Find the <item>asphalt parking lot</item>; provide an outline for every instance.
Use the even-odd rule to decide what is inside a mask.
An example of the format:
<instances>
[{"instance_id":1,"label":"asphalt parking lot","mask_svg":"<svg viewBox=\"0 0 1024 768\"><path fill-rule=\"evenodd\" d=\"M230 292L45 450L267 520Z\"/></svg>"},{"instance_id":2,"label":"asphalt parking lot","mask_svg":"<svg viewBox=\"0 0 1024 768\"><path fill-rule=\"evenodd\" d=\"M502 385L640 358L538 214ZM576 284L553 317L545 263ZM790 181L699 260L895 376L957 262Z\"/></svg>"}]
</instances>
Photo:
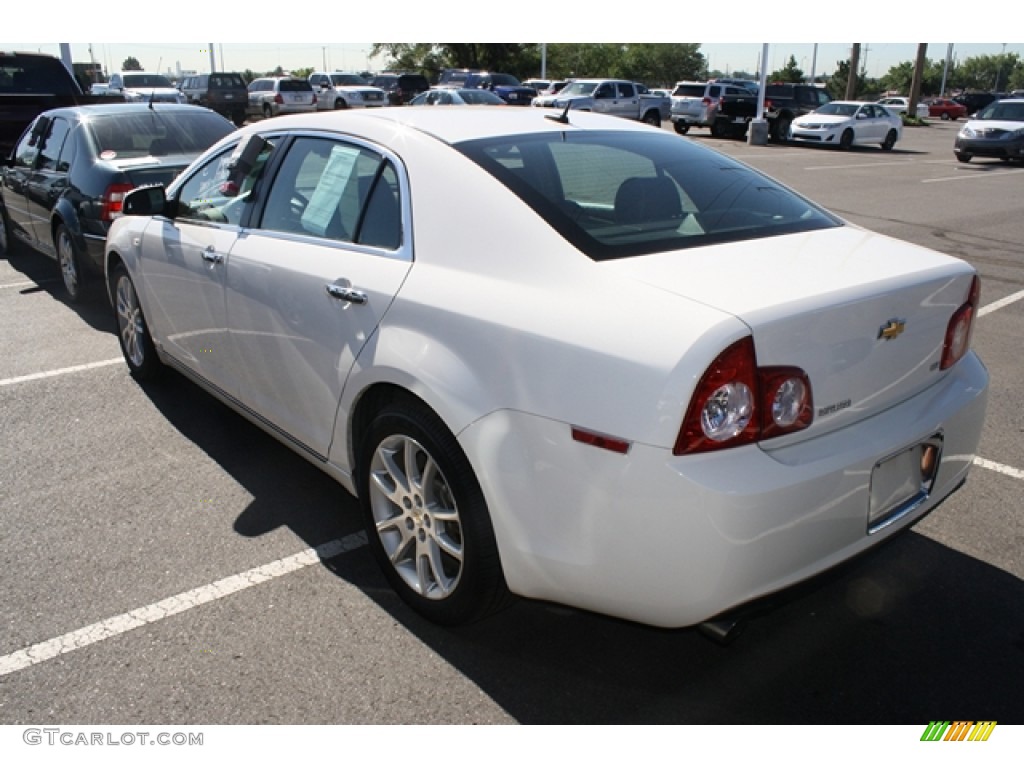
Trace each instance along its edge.
<instances>
[{"instance_id":1,"label":"asphalt parking lot","mask_svg":"<svg viewBox=\"0 0 1024 768\"><path fill-rule=\"evenodd\" d=\"M1024 392L1020 340L1024 334L1024 167L982 160L960 165L951 153L957 123L907 129L893 152L749 145L693 130L688 136L750 163L857 224L963 258L980 270L983 308L973 343L992 375L987 421L978 459L966 486L912 531L753 620L734 644L720 647L693 630L664 631L527 601L477 625L451 630L429 625L401 604L385 583L364 544L356 502L330 479L177 375L143 388L130 377L120 357L111 311L101 300L82 307L64 303L55 264L20 248L0 263L0 554L4 598L0 604L0 724L319 724L607 723L696 724L918 724L960 718L1024 724L1024 522Z\"/></svg>"}]
</instances>

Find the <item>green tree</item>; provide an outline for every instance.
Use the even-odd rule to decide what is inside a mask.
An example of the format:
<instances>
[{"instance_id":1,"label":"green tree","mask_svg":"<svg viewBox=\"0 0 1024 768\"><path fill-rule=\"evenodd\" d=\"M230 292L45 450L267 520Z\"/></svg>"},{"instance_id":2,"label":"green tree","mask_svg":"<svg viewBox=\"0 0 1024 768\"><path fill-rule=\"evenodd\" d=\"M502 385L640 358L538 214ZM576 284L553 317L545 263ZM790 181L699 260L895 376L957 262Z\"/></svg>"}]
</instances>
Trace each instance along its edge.
<instances>
[{"instance_id":1,"label":"green tree","mask_svg":"<svg viewBox=\"0 0 1024 768\"><path fill-rule=\"evenodd\" d=\"M791 55L788 61L784 67L769 74L768 78L768 82L801 83L806 79L803 71L799 68L795 57Z\"/></svg>"},{"instance_id":2,"label":"green tree","mask_svg":"<svg viewBox=\"0 0 1024 768\"><path fill-rule=\"evenodd\" d=\"M302 79L306 79L315 71L315 67L303 67L291 71L291 76Z\"/></svg>"},{"instance_id":3,"label":"green tree","mask_svg":"<svg viewBox=\"0 0 1024 768\"><path fill-rule=\"evenodd\" d=\"M846 94L847 86L850 76L850 60L837 61L835 71L827 81L826 86L829 93L835 97L842 98ZM855 97L871 92L872 87L866 79L863 69L856 77Z\"/></svg>"},{"instance_id":4,"label":"green tree","mask_svg":"<svg viewBox=\"0 0 1024 768\"><path fill-rule=\"evenodd\" d=\"M121 67L122 71L143 71L143 68L140 63L135 57L130 56L124 60Z\"/></svg>"}]
</instances>

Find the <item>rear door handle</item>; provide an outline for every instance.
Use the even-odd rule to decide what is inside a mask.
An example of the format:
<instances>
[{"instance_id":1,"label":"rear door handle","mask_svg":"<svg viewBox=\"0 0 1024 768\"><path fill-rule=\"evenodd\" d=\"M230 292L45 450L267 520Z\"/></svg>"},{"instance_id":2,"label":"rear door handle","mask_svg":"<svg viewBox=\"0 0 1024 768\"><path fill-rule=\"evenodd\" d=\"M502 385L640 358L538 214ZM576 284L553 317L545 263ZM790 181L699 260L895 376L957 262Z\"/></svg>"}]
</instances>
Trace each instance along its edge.
<instances>
[{"instance_id":1,"label":"rear door handle","mask_svg":"<svg viewBox=\"0 0 1024 768\"><path fill-rule=\"evenodd\" d=\"M327 292L331 297L354 304L363 305L367 303L368 299L367 295L360 291L347 287L335 284L326 284L325 288Z\"/></svg>"}]
</instances>

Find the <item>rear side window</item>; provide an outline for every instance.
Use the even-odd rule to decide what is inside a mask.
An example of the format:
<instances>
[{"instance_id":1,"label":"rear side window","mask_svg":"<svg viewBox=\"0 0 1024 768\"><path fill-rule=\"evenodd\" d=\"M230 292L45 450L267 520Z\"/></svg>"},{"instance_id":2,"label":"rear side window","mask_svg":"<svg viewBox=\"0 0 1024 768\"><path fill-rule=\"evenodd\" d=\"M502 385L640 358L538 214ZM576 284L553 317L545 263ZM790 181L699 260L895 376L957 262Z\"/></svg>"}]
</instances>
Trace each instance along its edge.
<instances>
[{"instance_id":1,"label":"rear side window","mask_svg":"<svg viewBox=\"0 0 1024 768\"><path fill-rule=\"evenodd\" d=\"M839 226L841 222L830 214L754 170L716 152L667 134L662 137L636 132L565 132L463 142L455 147L502 182L573 245L596 261Z\"/></svg>"},{"instance_id":2,"label":"rear side window","mask_svg":"<svg viewBox=\"0 0 1024 768\"><path fill-rule=\"evenodd\" d=\"M689 85L680 85L673 91L672 96L679 97L690 97L703 98L706 88L704 85L698 84L693 84Z\"/></svg>"},{"instance_id":3,"label":"rear side window","mask_svg":"<svg viewBox=\"0 0 1024 768\"><path fill-rule=\"evenodd\" d=\"M273 181L260 227L264 229L349 242L395 250L400 247L402 238L401 212L397 174L388 160L365 148L330 139L298 138L290 149Z\"/></svg>"}]
</instances>

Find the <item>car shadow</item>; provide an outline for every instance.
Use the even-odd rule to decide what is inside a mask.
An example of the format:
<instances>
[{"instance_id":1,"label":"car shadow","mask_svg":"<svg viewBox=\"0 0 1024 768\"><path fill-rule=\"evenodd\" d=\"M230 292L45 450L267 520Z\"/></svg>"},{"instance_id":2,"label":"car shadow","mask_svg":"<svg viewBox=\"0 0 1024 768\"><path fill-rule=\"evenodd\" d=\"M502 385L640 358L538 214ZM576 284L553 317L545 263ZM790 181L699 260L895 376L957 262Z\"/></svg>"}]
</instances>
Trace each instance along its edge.
<instances>
[{"instance_id":1,"label":"car shadow","mask_svg":"<svg viewBox=\"0 0 1024 768\"><path fill-rule=\"evenodd\" d=\"M21 273L26 280L34 282L35 286L27 286L18 290L21 295L44 292L66 305L75 312L93 329L116 334L117 327L108 297L101 279L95 277L86 285L82 300L73 303L69 301L56 261L36 252L20 242L15 242L4 257L14 271Z\"/></svg>"},{"instance_id":2,"label":"car shadow","mask_svg":"<svg viewBox=\"0 0 1024 768\"><path fill-rule=\"evenodd\" d=\"M520 600L504 611L468 627L444 628L431 624L409 609L391 590L365 545L321 561L322 568L359 590L520 723L528 724L928 724L931 720L968 718L1024 723L1024 585L1018 577L910 531L749 621L736 641L723 647L693 629L658 629L535 601ZM319 546L362 530L357 502L329 477L178 375L172 373L142 389L173 426L206 453L252 495L252 501L233 523L233 532L252 539L286 526L307 546Z\"/></svg>"}]
</instances>

